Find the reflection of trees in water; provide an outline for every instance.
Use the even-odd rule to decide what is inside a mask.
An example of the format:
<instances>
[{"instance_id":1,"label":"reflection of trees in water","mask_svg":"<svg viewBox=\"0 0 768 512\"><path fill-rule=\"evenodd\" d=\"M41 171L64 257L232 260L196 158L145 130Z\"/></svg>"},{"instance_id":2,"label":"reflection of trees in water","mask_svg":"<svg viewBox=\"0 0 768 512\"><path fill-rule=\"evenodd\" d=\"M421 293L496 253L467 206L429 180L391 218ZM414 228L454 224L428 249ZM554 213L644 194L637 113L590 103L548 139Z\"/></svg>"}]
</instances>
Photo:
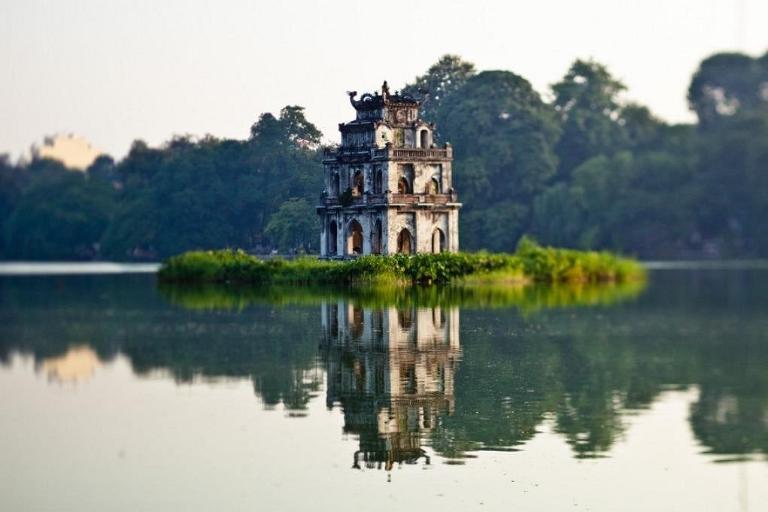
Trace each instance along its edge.
<instances>
[{"instance_id":1,"label":"reflection of trees in water","mask_svg":"<svg viewBox=\"0 0 768 512\"><path fill-rule=\"evenodd\" d=\"M640 306L603 313L597 311L576 316L563 312L541 313L533 324L547 327L535 329L531 322L519 323L519 330L503 341L496 338L516 323L488 311L463 311L463 325L481 326L493 336L469 328L462 336L464 358L456 379L456 412L442 423L443 431L433 434L434 448L448 455L461 455L464 451L495 447L514 447L532 438L541 424L551 417L556 432L563 434L579 458L606 455L624 431L626 415L647 407L666 389L696 385L701 389L700 398L693 407L691 421L696 437L715 453L747 454L757 452L768 453L768 378L764 370L768 365L768 348L756 318L735 322L721 312L704 317L689 311ZM735 339L724 332L726 324L736 328L742 338Z\"/></svg>"},{"instance_id":2,"label":"reflection of trees in water","mask_svg":"<svg viewBox=\"0 0 768 512\"><path fill-rule=\"evenodd\" d=\"M765 355L765 346L761 347L756 344L747 351L735 351L721 354L715 353L709 354L710 359L706 361L706 366L709 370L700 382L700 397L691 409L691 421L694 433L710 453L723 455L732 454L743 454L758 451L768 455L768 359Z\"/></svg>"},{"instance_id":3,"label":"reflection of trees in water","mask_svg":"<svg viewBox=\"0 0 768 512\"><path fill-rule=\"evenodd\" d=\"M451 328L455 308L442 305L438 296L399 295L393 311L386 297L380 300L369 294L357 309L337 293L329 305L325 335L345 340L343 348L322 349L323 367L318 367L317 336L319 320L316 294L306 307L280 307L271 299L228 310L206 307L189 310L170 304L156 293L150 277L31 279L7 280L0 289L0 358L6 362L14 350L33 354L37 363L87 343L102 362L124 352L139 375L160 368L182 383L201 378L248 378L266 407L284 404L291 414L301 415L309 400L319 393L323 371L327 372L330 402L342 405L351 430L357 432L366 451L383 453L397 446L404 462L428 445L441 454L458 460L479 449L514 449L533 437L547 419L582 458L606 454L622 434L627 413L647 407L668 387L697 385L701 393L691 412L691 428L706 450L719 454L768 453L768 352L764 309L768 301L768 286L760 286L760 276L718 282L711 273L697 281L685 273L679 283L660 282L635 304L595 308L548 310L488 309L485 302L473 302L461 311L463 362L441 356L442 329L453 328L458 345L458 322ZM428 392L420 389L422 370L430 375ZM391 326L397 326L398 349L391 343ZM392 382L399 386L395 391L408 400L394 400ZM333 380L341 374L350 381ZM537 298L536 305L550 299Z\"/></svg>"},{"instance_id":4,"label":"reflection of trees in water","mask_svg":"<svg viewBox=\"0 0 768 512\"><path fill-rule=\"evenodd\" d=\"M118 352L127 356L135 372L141 375L157 370L167 371L178 383L192 382L196 379L245 378L251 379L256 393L268 408L283 403L291 415L300 415L311 398L317 394L323 380L317 362L317 314L314 308L288 308L277 310L268 306L253 307L246 311L190 311L168 305L156 292L151 276L126 276L101 278L76 277L62 278L52 286L50 278L23 279L5 282L0 290L0 354L22 351L33 354L36 361L66 354L71 346L82 345L85 339L102 361L111 360Z\"/></svg>"}]
</instances>

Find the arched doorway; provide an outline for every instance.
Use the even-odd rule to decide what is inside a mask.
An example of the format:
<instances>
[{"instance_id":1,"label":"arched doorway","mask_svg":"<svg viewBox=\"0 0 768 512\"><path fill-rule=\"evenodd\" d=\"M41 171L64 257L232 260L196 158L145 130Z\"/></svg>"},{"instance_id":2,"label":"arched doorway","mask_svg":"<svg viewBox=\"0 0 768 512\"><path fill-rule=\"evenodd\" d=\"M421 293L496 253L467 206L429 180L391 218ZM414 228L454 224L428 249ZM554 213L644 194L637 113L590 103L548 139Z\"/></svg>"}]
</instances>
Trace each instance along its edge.
<instances>
[{"instance_id":1,"label":"arched doorway","mask_svg":"<svg viewBox=\"0 0 768 512\"><path fill-rule=\"evenodd\" d=\"M359 255L363 253L363 232L362 227L357 220L352 220L349 225L347 232L347 255Z\"/></svg>"},{"instance_id":2,"label":"arched doorway","mask_svg":"<svg viewBox=\"0 0 768 512\"><path fill-rule=\"evenodd\" d=\"M397 246L397 252L403 254L410 254L413 252L413 248L412 237L408 229L403 228L398 235Z\"/></svg>"},{"instance_id":3,"label":"arched doorway","mask_svg":"<svg viewBox=\"0 0 768 512\"><path fill-rule=\"evenodd\" d=\"M428 148L429 146L429 134L428 130L424 129L420 131L420 147L423 148Z\"/></svg>"},{"instance_id":4,"label":"arched doorway","mask_svg":"<svg viewBox=\"0 0 768 512\"><path fill-rule=\"evenodd\" d=\"M408 181L405 177L401 177L398 182L398 193L401 194L408 194L412 193L411 190L410 185Z\"/></svg>"},{"instance_id":5,"label":"arched doorway","mask_svg":"<svg viewBox=\"0 0 768 512\"><path fill-rule=\"evenodd\" d=\"M427 183L425 193L429 195L439 194L440 192L439 183L437 179L433 178Z\"/></svg>"},{"instance_id":6,"label":"arched doorway","mask_svg":"<svg viewBox=\"0 0 768 512\"><path fill-rule=\"evenodd\" d=\"M383 192L382 181L383 183L382 177L382 173L381 169L377 169L375 173L374 182L374 193L376 194L380 194Z\"/></svg>"},{"instance_id":7,"label":"arched doorway","mask_svg":"<svg viewBox=\"0 0 768 512\"><path fill-rule=\"evenodd\" d=\"M437 228L433 231L432 240L432 253L441 253L445 251L445 236L441 229Z\"/></svg>"},{"instance_id":8,"label":"arched doorway","mask_svg":"<svg viewBox=\"0 0 768 512\"><path fill-rule=\"evenodd\" d=\"M371 247L371 252L374 254L381 254L382 236L382 225L381 220L376 220L373 230L372 234Z\"/></svg>"},{"instance_id":9,"label":"arched doorway","mask_svg":"<svg viewBox=\"0 0 768 512\"><path fill-rule=\"evenodd\" d=\"M335 221L331 221L329 225L328 233L327 242L328 255L337 255L337 225Z\"/></svg>"}]
</instances>

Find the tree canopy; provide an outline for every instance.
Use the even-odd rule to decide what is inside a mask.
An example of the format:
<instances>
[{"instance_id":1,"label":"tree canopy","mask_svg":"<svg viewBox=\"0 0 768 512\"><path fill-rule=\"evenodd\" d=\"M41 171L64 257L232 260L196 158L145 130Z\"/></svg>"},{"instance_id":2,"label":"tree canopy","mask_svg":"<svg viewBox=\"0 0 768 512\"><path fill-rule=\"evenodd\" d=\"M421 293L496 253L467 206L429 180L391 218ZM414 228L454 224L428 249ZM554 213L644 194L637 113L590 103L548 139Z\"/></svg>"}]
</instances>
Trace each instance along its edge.
<instances>
[{"instance_id":1,"label":"tree canopy","mask_svg":"<svg viewBox=\"0 0 768 512\"><path fill-rule=\"evenodd\" d=\"M401 90L422 99L422 117L437 124L440 140L454 145L453 184L464 206L459 217L462 249L513 250L522 234L530 234L544 243L570 247L617 250L650 258L768 257L768 231L761 225L768 212L768 53L759 57L736 53L718 53L703 60L691 79L686 99L699 122L672 126L657 118L646 106L624 100L625 86L599 61L577 59L551 88L549 99L543 98L524 77L509 71L476 71L474 65L455 55L445 55ZM287 105L277 114L263 113L251 127L247 140L177 137L156 148L138 139L121 161L102 154L83 174L44 158L15 163L0 155L0 257L46 259L157 259L191 249L238 247L257 252L317 251L319 236L313 205L322 188L321 133L298 105Z\"/></svg>"}]
</instances>

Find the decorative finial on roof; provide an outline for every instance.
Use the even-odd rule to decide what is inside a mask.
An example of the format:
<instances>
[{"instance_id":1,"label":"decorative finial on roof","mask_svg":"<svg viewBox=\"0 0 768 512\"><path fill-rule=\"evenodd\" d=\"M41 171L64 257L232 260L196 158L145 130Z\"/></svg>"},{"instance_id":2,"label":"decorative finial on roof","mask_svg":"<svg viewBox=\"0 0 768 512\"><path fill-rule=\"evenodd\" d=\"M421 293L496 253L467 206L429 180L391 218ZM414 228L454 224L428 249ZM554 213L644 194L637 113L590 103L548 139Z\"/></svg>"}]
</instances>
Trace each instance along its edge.
<instances>
[{"instance_id":1,"label":"decorative finial on roof","mask_svg":"<svg viewBox=\"0 0 768 512\"><path fill-rule=\"evenodd\" d=\"M354 108L355 106L356 108L355 102L355 98L357 95L357 91L347 91L347 95L349 96L350 102Z\"/></svg>"},{"instance_id":2,"label":"decorative finial on roof","mask_svg":"<svg viewBox=\"0 0 768 512\"><path fill-rule=\"evenodd\" d=\"M385 80L382 85L382 96L387 97L389 96L389 87L387 81Z\"/></svg>"}]
</instances>

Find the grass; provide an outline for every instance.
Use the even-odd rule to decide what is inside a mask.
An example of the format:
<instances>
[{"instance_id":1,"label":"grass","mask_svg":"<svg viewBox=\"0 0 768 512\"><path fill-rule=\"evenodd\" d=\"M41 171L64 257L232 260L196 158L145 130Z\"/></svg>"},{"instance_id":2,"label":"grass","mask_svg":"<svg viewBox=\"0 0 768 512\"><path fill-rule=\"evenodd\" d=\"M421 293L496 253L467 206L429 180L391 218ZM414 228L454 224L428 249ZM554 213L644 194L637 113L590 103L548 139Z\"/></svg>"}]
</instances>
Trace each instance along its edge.
<instances>
[{"instance_id":1,"label":"grass","mask_svg":"<svg viewBox=\"0 0 768 512\"><path fill-rule=\"evenodd\" d=\"M576 283L623 282L642 279L645 271L638 262L606 252L580 251L541 246L524 237L514 254L481 252L377 256L364 256L345 261L325 260L309 257L290 260L277 259L263 260L239 250L193 251L172 257L165 262L159 272L160 282L225 283L271 285L342 285L369 284L377 285L454 283L459 284L494 284L516 282Z\"/></svg>"}]
</instances>

